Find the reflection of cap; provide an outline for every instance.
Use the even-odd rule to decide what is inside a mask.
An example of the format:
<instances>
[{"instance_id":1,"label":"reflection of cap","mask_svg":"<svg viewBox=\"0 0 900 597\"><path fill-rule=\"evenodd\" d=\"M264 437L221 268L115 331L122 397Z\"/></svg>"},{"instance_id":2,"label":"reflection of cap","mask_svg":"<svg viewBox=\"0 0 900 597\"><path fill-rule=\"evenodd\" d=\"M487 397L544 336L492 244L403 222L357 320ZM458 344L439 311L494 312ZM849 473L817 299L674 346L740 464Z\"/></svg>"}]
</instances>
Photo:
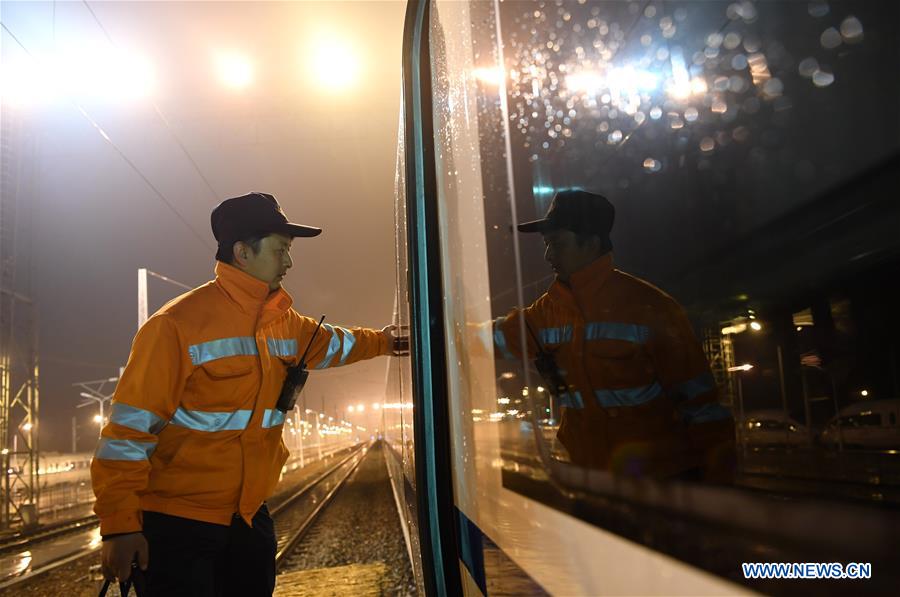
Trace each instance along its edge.
<instances>
[{"instance_id":1,"label":"reflection of cap","mask_svg":"<svg viewBox=\"0 0 900 597\"><path fill-rule=\"evenodd\" d=\"M225 200L214 208L211 215L211 223L213 234L220 245L232 243L259 235L277 233L292 237L313 237L321 233L322 229L289 222L274 196L267 193L254 192L249 194Z\"/></svg>"},{"instance_id":2,"label":"reflection of cap","mask_svg":"<svg viewBox=\"0 0 900 597\"><path fill-rule=\"evenodd\" d=\"M563 190L556 193L544 218L518 225L518 230L525 233L536 232L547 232L553 230L568 230L581 234L596 235L607 238L613 226L615 210L612 204L603 196L580 190Z\"/></svg>"}]
</instances>

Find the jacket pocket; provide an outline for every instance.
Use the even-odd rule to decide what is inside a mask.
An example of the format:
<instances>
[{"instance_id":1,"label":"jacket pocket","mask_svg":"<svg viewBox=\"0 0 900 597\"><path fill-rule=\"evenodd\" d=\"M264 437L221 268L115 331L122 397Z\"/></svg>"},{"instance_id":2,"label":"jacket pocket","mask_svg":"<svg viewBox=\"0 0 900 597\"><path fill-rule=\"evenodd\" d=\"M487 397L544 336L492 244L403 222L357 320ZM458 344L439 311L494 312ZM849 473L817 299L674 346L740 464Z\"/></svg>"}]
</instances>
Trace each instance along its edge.
<instances>
[{"instance_id":1,"label":"jacket pocket","mask_svg":"<svg viewBox=\"0 0 900 597\"><path fill-rule=\"evenodd\" d=\"M231 357L205 363L197 367L187 382L181 403L183 408L209 411L232 411L248 407L253 401L259 390L260 374L256 357Z\"/></svg>"},{"instance_id":2,"label":"jacket pocket","mask_svg":"<svg viewBox=\"0 0 900 597\"><path fill-rule=\"evenodd\" d=\"M210 377L214 379L225 379L248 374L253 369L253 364L242 359L232 358L227 359L217 359L200 365L200 368Z\"/></svg>"},{"instance_id":3,"label":"jacket pocket","mask_svg":"<svg viewBox=\"0 0 900 597\"><path fill-rule=\"evenodd\" d=\"M606 340L587 342L585 364L594 383L600 385L593 389L598 390L646 385L652 382L655 377L651 362L641 346L630 342Z\"/></svg>"}]
</instances>

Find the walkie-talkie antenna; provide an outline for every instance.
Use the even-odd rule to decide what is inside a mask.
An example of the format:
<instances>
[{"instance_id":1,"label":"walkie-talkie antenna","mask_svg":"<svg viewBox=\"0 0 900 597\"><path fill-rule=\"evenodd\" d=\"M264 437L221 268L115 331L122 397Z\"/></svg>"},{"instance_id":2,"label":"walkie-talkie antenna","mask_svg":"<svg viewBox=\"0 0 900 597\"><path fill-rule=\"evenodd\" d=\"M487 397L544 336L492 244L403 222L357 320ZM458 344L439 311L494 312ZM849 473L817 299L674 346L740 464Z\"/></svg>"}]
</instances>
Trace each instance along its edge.
<instances>
[{"instance_id":1,"label":"walkie-talkie antenna","mask_svg":"<svg viewBox=\"0 0 900 597\"><path fill-rule=\"evenodd\" d=\"M300 361L301 365L305 365L306 358L313 342L326 316L323 314L320 319L312 335Z\"/></svg>"}]
</instances>

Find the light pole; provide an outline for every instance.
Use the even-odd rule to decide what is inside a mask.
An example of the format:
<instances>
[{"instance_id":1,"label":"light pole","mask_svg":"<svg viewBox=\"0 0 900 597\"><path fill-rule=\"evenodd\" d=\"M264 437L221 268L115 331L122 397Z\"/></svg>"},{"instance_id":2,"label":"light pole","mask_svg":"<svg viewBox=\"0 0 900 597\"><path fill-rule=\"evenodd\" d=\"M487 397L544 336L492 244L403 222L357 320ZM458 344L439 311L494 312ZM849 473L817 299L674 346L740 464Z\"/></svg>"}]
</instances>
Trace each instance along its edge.
<instances>
[{"instance_id":1,"label":"light pole","mask_svg":"<svg viewBox=\"0 0 900 597\"><path fill-rule=\"evenodd\" d=\"M737 373L737 380L738 398L740 422L742 451L743 455L746 458L746 426L744 404L743 398L742 379L740 373L744 373L755 367L748 363L738 366L730 367L726 370L730 373Z\"/></svg>"},{"instance_id":2,"label":"light pole","mask_svg":"<svg viewBox=\"0 0 900 597\"><path fill-rule=\"evenodd\" d=\"M114 387L112 392L104 391L106 384L118 382L119 377L112 377L107 379L79 382L72 385L84 389L78 395L86 400L75 407L80 408L94 404L98 405L99 415L95 417L95 421L99 418L100 428L101 432L105 418L105 412L104 405L111 400L114 394Z\"/></svg>"}]
</instances>

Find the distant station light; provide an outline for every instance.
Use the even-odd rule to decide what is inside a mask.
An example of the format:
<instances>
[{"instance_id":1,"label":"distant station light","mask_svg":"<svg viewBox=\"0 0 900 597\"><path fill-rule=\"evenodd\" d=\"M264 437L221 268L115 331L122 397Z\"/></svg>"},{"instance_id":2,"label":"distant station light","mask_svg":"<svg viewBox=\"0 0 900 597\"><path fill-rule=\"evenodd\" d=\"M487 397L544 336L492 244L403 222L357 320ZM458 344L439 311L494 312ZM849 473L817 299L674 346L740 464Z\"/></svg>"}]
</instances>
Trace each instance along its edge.
<instances>
[{"instance_id":1,"label":"distant station light","mask_svg":"<svg viewBox=\"0 0 900 597\"><path fill-rule=\"evenodd\" d=\"M220 80L227 86L237 89L246 88L253 80L253 65L247 57L237 52L224 52L216 55L216 67Z\"/></svg>"},{"instance_id":2,"label":"distant station light","mask_svg":"<svg viewBox=\"0 0 900 597\"><path fill-rule=\"evenodd\" d=\"M323 35L316 44L312 52L312 71L320 85L331 90L345 90L356 82L359 72L359 61L356 54L348 44L329 35Z\"/></svg>"}]
</instances>

